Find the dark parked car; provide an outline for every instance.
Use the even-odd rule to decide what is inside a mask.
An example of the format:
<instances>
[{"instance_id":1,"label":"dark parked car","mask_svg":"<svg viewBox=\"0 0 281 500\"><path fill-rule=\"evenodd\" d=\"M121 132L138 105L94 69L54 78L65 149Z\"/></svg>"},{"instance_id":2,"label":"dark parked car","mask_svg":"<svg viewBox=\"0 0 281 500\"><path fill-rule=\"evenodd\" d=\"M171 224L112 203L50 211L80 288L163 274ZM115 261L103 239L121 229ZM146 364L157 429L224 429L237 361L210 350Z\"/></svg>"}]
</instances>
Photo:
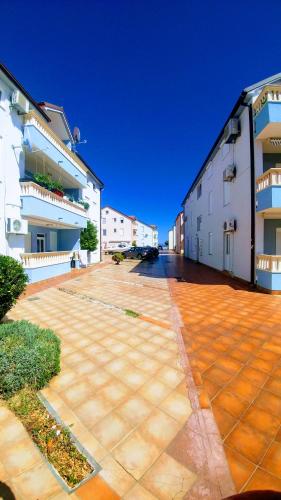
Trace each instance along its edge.
<instances>
[{"instance_id":1,"label":"dark parked car","mask_svg":"<svg viewBox=\"0 0 281 500\"><path fill-rule=\"evenodd\" d=\"M127 258L136 259L146 259L153 258L154 256L150 248L146 247L131 247L131 248L121 253Z\"/></svg>"},{"instance_id":2,"label":"dark parked car","mask_svg":"<svg viewBox=\"0 0 281 500\"><path fill-rule=\"evenodd\" d=\"M159 250L155 247L148 246L144 248L148 249L154 256L154 257L158 257L159 253Z\"/></svg>"}]
</instances>

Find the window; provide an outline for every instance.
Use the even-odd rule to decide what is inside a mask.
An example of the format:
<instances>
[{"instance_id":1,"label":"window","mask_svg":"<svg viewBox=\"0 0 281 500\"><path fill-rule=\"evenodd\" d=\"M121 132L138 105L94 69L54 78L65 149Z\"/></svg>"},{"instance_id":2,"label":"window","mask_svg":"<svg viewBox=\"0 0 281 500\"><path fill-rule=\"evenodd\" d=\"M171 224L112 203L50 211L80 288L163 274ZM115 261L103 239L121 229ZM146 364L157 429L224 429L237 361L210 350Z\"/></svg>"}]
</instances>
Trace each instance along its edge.
<instances>
[{"instance_id":1,"label":"window","mask_svg":"<svg viewBox=\"0 0 281 500\"><path fill-rule=\"evenodd\" d=\"M109 214L109 211L107 209L105 213L108 214Z\"/></svg>"},{"instance_id":2,"label":"window","mask_svg":"<svg viewBox=\"0 0 281 500\"><path fill-rule=\"evenodd\" d=\"M117 219L115 218L113 218L114 223L118 222L117 221Z\"/></svg>"},{"instance_id":3,"label":"window","mask_svg":"<svg viewBox=\"0 0 281 500\"><path fill-rule=\"evenodd\" d=\"M107 232L107 230L105 229L103 229L103 236L106 236Z\"/></svg>"},{"instance_id":4,"label":"window","mask_svg":"<svg viewBox=\"0 0 281 500\"><path fill-rule=\"evenodd\" d=\"M210 216L213 212L213 194L211 190L208 194L208 213Z\"/></svg>"},{"instance_id":5,"label":"window","mask_svg":"<svg viewBox=\"0 0 281 500\"><path fill-rule=\"evenodd\" d=\"M117 231L117 229L114 229L114 233L118 232Z\"/></svg>"},{"instance_id":6,"label":"window","mask_svg":"<svg viewBox=\"0 0 281 500\"><path fill-rule=\"evenodd\" d=\"M197 231L200 231L201 229L202 216L201 215L197 217Z\"/></svg>"},{"instance_id":7,"label":"window","mask_svg":"<svg viewBox=\"0 0 281 500\"><path fill-rule=\"evenodd\" d=\"M124 219L120 219L120 222L123 223L124 223Z\"/></svg>"},{"instance_id":8,"label":"window","mask_svg":"<svg viewBox=\"0 0 281 500\"><path fill-rule=\"evenodd\" d=\"M102 223L105 224L106 222L106 218L102 218Z\"/></svg>"},{"instance_id":9,"label":"window","mask_svg":"<svg viewBox=\"0 0 281 500\"><path fill-rule=\"evenodd\" d=\"M200 183L197 187L197 199L199 199L201 197L202 193L202 183Z\"/></svg>"},{"instance_id":10,"label":"window","mask_svg":"<svg viewBox=\"0 0 281 500\"><path fill-rule=\"evenodd\" d=\"M94 183L92 185L94 191L96 188L96 187Z\"/></svg>"},{"instance_id":11,"label":"window","mask_svg":"<svg viewBox=\"0 0 281 500\"><path fill-rule=\"evenodd\" d=\"M37 252L45 252L45 234L41 233L38 233L37 236Z\"/></svg>"},{"instance_id":12,"label":"window","mask_svg":"<svg viewBox=\"0 0 281 500\"><path fill-rule=\"evenodd\" d=\"M210 232L208 234L208 254L211 255L213 254L213 234L214 233Z\"/></svg>"},{"instance_id":13,"label":"window","mask_svg":"<svg viewBox=\"0 0 281 500\"><path fill-rule=\"evenodd\" d=\"M230 203L230 195L231 183L229 182L223 182L223 204L226 205Z\"/></svg>"},{"instance_id":14,"label":"window","mask_svg":"<svg viewBox=\"0 0 281 500\"><path fill-rule=\"evenodd\" d=\"M230 255L230 234L228 233L226 233L226 238L225 242L226 246L226 255Z\"/></svg>"}]
</instances>

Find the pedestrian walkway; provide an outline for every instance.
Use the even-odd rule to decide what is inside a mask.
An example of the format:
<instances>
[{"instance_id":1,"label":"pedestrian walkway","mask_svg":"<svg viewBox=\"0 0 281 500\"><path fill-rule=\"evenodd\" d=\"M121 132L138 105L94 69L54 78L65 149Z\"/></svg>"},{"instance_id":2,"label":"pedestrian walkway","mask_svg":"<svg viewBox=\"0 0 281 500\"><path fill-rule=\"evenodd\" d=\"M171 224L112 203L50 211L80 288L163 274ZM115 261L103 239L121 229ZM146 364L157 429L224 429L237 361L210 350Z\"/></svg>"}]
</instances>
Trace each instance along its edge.
<instances>
[{"instance_id":1,"label":"pedestrian walkway","mask_svg":"<svg viewBox=\"0 0 281 500\"><path fill-rule=\"evenodd\" d=\"M168 282L165 275L165 255L153 263L124 262L119 266L109 264L78 275L68 281L61 281L50 287L45 287L19 301L9 315L9 320L27 319L43 327L52 328L62 339L62 371L42 393L49 403L85 448L101 466L99 474L76 491L72 498L87 499L92 498L138 500L183 498L216 500L235 492L225 459L219 434L210 411L201 408L180 333L180 320L171 298ZM6 413L4 404L3 417L3 429L9 427L9 446L7 450L5 432L0 433L0 466L1 476L19 500L63 499L67 496L53 477L45 462L39 464L28 459L33 445L27 436L22 437L22 428L14 416ZM15 467L19 441L28 442L28 447L22 446L21 468ZM13 432L13 428L21 428L21 432Z\"/></svg>"},{"instance_id":2,"label":"pedestrian walkway","mask_svg":"<svg viewBox=\"0 0 281 500\"><path fill-rule=\"evenodd\" d=\"M268 295L252 291L246 286L242 286L238 282L204 266L189 262L184 258L175 255L165 258L165 264L170 283L172 297L179 309L183 323L181 330L202 405L211 408L223 441L225 452L237 491L271 488L281 490L281 297Z\"/></svg>"}]
</instances>

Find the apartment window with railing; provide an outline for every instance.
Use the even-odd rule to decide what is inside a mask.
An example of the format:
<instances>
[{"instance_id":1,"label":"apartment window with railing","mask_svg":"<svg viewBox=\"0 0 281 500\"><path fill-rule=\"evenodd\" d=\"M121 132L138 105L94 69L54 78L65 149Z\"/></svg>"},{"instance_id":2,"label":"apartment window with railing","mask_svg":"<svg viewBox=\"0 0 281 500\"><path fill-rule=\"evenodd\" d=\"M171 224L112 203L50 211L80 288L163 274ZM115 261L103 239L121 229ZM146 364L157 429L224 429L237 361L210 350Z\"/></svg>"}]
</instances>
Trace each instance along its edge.
<instances>
[{"instance_id":1,"label":"apartment window with railing","mask_svg":"<svg viewBox=\"0 0 281 500\"><path fill-rule=\"evenodd\" d=\"M231 193L230 191L231 187L231 183L229 182L225 182L224 180L223 185L223 202L224 206L229 204L231 200Z\"/></svg>"}]
</instances>

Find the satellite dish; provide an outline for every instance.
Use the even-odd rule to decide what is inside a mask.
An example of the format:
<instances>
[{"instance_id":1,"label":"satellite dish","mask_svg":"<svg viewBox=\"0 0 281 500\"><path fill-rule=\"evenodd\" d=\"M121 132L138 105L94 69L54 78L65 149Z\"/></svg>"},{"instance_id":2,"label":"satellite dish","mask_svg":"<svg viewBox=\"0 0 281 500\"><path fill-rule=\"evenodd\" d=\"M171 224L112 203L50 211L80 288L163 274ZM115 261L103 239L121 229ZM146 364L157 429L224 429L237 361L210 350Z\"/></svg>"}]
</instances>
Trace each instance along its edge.
<instances>
[{"instance_id":1,"label":"satellite dish","mask_svg":"<svg viewBox=\"0 0 281 500\"><path fill-rule=\"evenodd\" d=\"M77 143L79 143L81 138L80 129L78 127L74 127L73 134L74 141Z\"/></svg>"}]
</instances>

